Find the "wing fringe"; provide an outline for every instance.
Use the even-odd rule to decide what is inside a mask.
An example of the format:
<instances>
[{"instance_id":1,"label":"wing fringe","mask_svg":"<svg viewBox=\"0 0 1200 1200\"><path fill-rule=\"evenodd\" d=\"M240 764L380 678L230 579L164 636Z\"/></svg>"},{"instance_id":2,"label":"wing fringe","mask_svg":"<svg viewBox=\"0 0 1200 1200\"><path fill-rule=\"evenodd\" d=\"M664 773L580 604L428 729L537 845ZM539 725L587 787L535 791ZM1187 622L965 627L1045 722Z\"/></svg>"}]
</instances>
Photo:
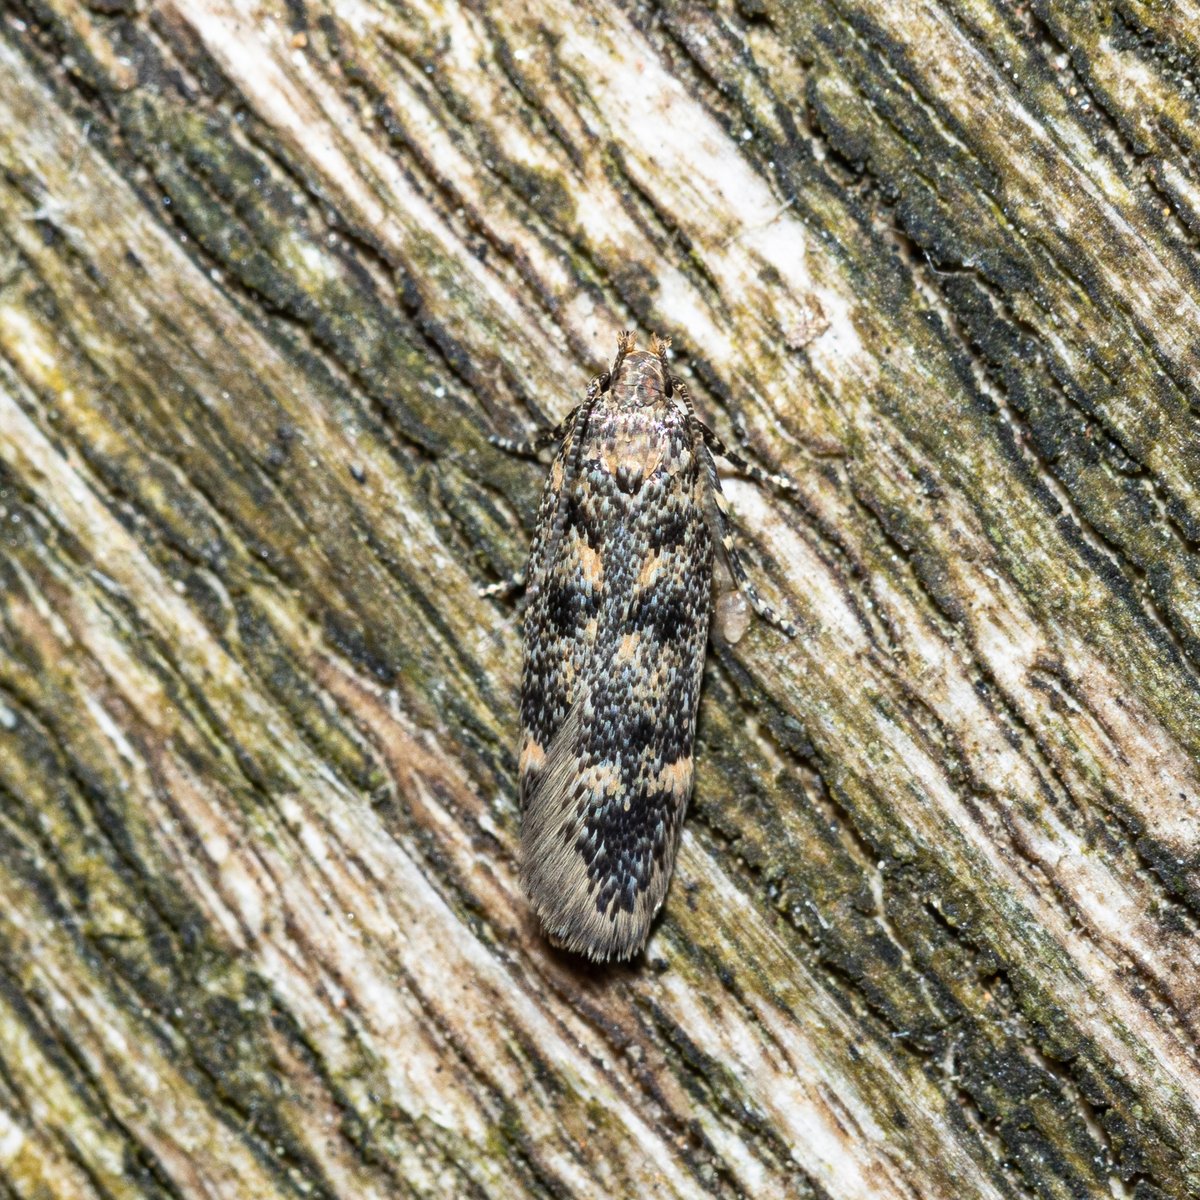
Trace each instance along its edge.
<instances>
[{"instance_id":1,"label":"wing fringe","mask_svg":"<svg viewBox=\"0 0 1200 1200\"><path fill-rule=\"evenodd\" d=\"M576 699L549 747L543 762L522 781L522 882L534 910L552 944L598 961L629 959L641 951L648 937L651 925L666 896L670 879L669 867L674 861L682 820L675 821L666 855L652 867L646 886L635 894L632 911L617 907L615 897L602 912L595 901L598 885L589 876L587 862L578 845L588 812L596 797L595 790L579 772L587 696Z\"/></svg>"}]
</instances>

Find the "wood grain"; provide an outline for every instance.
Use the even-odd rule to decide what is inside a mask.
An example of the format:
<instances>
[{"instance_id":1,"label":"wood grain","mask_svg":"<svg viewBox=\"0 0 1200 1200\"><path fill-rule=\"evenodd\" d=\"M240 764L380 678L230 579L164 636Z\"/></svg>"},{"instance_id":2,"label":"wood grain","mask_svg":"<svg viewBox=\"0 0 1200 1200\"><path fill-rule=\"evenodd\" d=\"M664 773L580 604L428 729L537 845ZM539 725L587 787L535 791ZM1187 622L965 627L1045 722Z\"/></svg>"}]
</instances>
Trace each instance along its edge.
<instances>
[{"instance_id":1,"label":"wood grain","mask_svg":"<svg viewBox=\"0 0 1200 1200\"><path fill-rule=\"evenodd\" d=\"M25 1197L674 1197L1187 1198L1200 1193L1200 145L1200 38L1193 4L898 0L607 4L9 0L0 17L0 1196ZM697 784L674 885L645 957L628 968L588 968L544 943L516 882L515 758L520 606L479 594L523 559L542 471L487 444L563 416L628 326L673 336L677 367L721 434L800 484L798 500L726 480L756 580L802 632L790 643L762 624L711 653L701 710Z\"/></svg>"}]
</instances>

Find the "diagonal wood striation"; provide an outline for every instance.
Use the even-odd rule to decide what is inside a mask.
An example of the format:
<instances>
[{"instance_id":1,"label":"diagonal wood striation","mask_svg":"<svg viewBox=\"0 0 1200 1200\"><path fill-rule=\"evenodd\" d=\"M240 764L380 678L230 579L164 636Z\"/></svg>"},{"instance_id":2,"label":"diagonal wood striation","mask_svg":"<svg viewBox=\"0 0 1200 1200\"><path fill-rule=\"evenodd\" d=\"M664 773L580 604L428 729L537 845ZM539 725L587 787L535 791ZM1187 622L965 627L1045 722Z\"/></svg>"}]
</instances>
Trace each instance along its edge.
<instances>
[{"instance_id":1,"label":"diagonal wood striation","mask_svg":"<svg viewBox=\"0 0 1200 1200\"><path fill-rule=\"evenodd\" d=\"M64 1197L721 1196L856 1198L1186 1197L1200 1192L1200 361L1195 6L843 0L628 4L262 4L253 0L13 0L0 15L0 995L0 1177L7 1195ZM765 595L803 629L785 645L764 625L710 656L700 722L697 786L674 884L644 963L586 969L542 943L516 883L517 608L477 593L522 561L541 470L499 454L485 439L561 418L627 326L668 331L703 412L799 483L794 499L726 483Z\"/></svg>"}]
</instances>

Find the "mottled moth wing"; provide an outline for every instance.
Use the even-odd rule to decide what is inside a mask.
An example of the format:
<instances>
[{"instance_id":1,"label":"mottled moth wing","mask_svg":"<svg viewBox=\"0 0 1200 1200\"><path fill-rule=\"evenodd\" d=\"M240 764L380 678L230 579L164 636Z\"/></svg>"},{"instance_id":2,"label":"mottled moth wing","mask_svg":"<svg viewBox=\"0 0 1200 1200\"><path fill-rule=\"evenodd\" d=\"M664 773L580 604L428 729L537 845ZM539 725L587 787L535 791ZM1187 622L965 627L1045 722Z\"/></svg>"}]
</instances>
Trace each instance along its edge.
<instances>
[{"instance_id":1,"label":"mottled moth wing","mask_svg":"<svg viewBox=\"0 0 1200 1200\"><path fill-rule=\"evenodd\" d=\"M520 762L523 882L550 938L566 948L599 959L627 958L641 949L667 890L693 776L693 739L710 616L713 546L705 519L707 481L685 412L666 402L638 407L600 403L568 433L550 469L528 572L531 600L527 609L521 707L523 738Z\"/></svg>"}]
</instances>

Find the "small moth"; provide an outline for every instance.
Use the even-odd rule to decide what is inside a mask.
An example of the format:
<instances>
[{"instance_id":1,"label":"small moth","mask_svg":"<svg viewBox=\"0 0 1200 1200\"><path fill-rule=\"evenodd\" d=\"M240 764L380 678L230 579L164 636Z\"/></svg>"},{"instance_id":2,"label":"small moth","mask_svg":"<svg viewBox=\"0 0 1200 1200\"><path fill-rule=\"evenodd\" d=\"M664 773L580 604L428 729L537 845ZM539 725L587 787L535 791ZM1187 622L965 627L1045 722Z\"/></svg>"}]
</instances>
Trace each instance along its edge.
<instances>
[{"instance_id":1,"label":"small moth","mask_svg":"<svg viewBox=\"0 0 1200 1200\"><path fill-rule=\"evenodd\" d=\"M522 684L519 777L523 886L552 943L597 960L630 958L641 950L667 891L693 780L693 748L700 686L713 609L712 582L714 547L720 546L732 580L759 614L790 636L796 631L767 607L749 583L737 554L712 452L719 453L749 477L793 490L795 486L740 459L696 417L687 388L668 368L668 341L654 338L649 351L637 350L634 334L624 332L612 368L591 381L584 400L558 426L523 444L493 439L503 449L526 454L559 443L542 497L528 565ZM740 637L737 592L724 621Z\"/></svg>"}]
</instances>

